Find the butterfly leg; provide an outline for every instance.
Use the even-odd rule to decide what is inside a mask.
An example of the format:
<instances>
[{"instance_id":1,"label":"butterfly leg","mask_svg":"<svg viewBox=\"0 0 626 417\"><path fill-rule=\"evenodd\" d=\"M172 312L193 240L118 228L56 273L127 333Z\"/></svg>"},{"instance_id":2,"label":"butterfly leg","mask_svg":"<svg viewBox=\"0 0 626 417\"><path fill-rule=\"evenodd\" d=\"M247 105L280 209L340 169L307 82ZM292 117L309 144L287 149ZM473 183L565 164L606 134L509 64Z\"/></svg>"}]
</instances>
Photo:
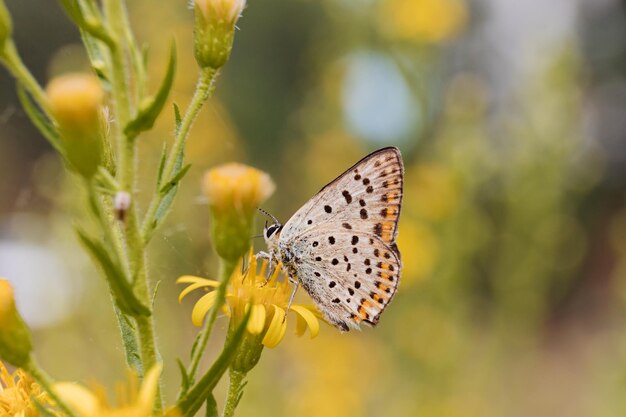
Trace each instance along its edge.
<instances>
[{"instance_id":1,"label":"butterfly leg","mask_svg":"<svg viewBox=\"0 0 626 417\"><path fill-rule=\"evenodd\" d=\"M260 259L264 259L268 261L267 275L265 281L260 287L264 287L268 283L273 271L273 260L272 255L268 253L263 251L259 251L255 256L257 260Z\"/></svg>"},{"instance_id":2,"label":"butterfly leg","mask_svg":"<svg viewBox=\"0 0 626 417\"><path fill-rule=\"evenodd\" d=\"M293 290L289 299L288 304L286 310L285 317L283 321L285 320L287 315L289 312L296 293L299 287L299 281L289 276L289 281L294 285Z\"/></svg>"}]
</instances>

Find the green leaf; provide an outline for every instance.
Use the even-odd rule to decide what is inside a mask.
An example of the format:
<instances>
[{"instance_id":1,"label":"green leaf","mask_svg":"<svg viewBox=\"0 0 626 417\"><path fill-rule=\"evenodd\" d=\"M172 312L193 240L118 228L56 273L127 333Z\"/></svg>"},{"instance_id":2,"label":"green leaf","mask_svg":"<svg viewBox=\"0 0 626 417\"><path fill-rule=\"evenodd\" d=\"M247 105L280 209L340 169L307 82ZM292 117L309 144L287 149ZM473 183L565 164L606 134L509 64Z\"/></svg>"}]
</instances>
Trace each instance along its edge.
<instances>
[{"instance_id":1,"label":"green leaf","mask_svg":"<svg viewBox=\"0 0 626 417\"><path fill-rule=\"evenodd\" d=\"M125 127L124 132L128 138L133 139L142 132L152 128L156 119L161 112L171 89L173 83L176 66L176 51L175 42L171 43L170 56L166 74L160 88L155 97L141 104L139 112L135 118Z\"/></svg>"},{"instance_id":2,"label":"green leaf","mask_svg":"<svg viewBox=\"0 0 626 417\"><path fill-rule=\"evenodd\" d=\"M167 145L165 142L163 145L157 173L157 190L160 188L163 174L163 172L167 157Z\"/></svg>"},{"instance_id":3,"label":"green leaf","mask_svg":"<svg viewBox=\"0 0 626 417\"><path fill-rule=\"evenodd\" d=\"M160 280L156 282L151 301L151 307L154 307L155 300L159 289L162 281Z\"/></svg>"},{"instance_id":4,"label":"green leaf","mask_svg":"<svg viewBox=\"0 0 626 417\"><path fill-rule=\"evenodd\" d=\"M130 284L118 264L112 260L107 251L100 242L98 242L90 237L83 231L77 228L77 233L82 244L86 247L90 254L103 270L113 293L116 301L121 310L128 314L135 316L141 315L148 316L152 313L149 308L142 304L140 300L136 297Z\"/></svg>"},{"instance_id":5,"label":"green leaf","mask_svg":"<svg viewBox=\"0 0 626 417\"><path fill-rule=\"evenodd\" d=\"M181 391L182 393L186 393L188 391L190 384L189 376L188 375L185 366L180 358L177 358L176 361L180 371L181 375Z\"/></svg>"},{"instance_id":6,"label":"green leaf","mask_svg":"<svg viewBox=\"0 0 626 417\"><path fill-rule=\"evenodd\" d=\"M199 410L206 399L211 395L213 390L230 365L243 338L250 315L251 309L249 309L242 321L228 339L222 351L211 367L195 386L182 397L176 405L184 417L191 417Z\"/></svg>"},{"instance_id":7,"label":"green leaf","mask_svg":"<svg viewBox=\"0 0 626 417\"><path fill-rule=\"evenodd\" d=\"M166 194L175 187L177 187L179 183L190 168L192 164L188 164L177 172L159 191L162 196Z\"/></svg>"},{"instance_id":8,"label":"green leaf","mask_svg":"<svg viewBox=\"0 0 626 417\"><path fill-rule=\"evenodd\" d=\"M118 319L118 323L125 349L126 361L127 365L136 371L139 375L143 375L143 367L140 353L140 349L133 324L125 314L117 306L113 306Z\"/></svg>"},{"instance_id":9,"label":"green leaf","mask_svg":"<svg viewBox=\"0 0 626 417\"><path fill-rule=\"evenodd\" d=\"M217 403L213 394L212 393L207 397L206 404L206 417L218 417L218 414Z\"/></svg>"},{"instance_id":10,"label":"green leaf","mask_svg":"<svg viewBox=\"0 0 626 417\"><path fill-rule=\"evenodd\" d=\"M175 116L175 134L176 138L179 134L179 132L182 122L182 120L179 107L176 103L173 103L174 110Z\"/></svg>"},{"instance_id":11,"label":"green leaf","mask_svg":"<svg viewBox=\"0 0 626 417\"><path fill-rule=\"evenodd\" d=\"M60 0L61 5L72 21L76 22L84 20L82 11L80 5L77 0Z\"/></svg>"},{"instance_id":12,"label":"green leaf","mask_svg":"<svg viewBox=\"0 0 626 417\"><path fill-rule=\"evenodd\" d=\"M46 138L56 151L65 159L65 151L64 151L60 136L53 124L46 118L31 100L28 94L22 85L18 84L17 89L18 98L27 115L31 121L45 138Z\"/></svg>"},{"instance_id":13,"label":"green leaf","mask_svg":"<svg viewBox=\"0 0 626 417\"><path fill-rule=\"evenodd\" d=\"M201 330L196 336L192 345L192 347L190 353L190 358L194 358L197 349L199 345L199 343L202 337L203 333Z\"/></svg>"},{"instance_id":14,"label":"green leaf","mask_svg":"<svg viewBox=\"0 0 626 417\"><path fill-rule=\"evenodd\" d=\"M108 30L103 26L101 16L98 15L96 9L85 5L84 3L79 0L60 0L62 6L72 21L81 29L112 47L115 43Z\"/></svg>"},{"instance_id":15,"label":"green leaf","mask_svg":"<svg viewBox=\"0 0 626 417\"><path fill-rule=\"evenodd\" d=\"M105 167L99 166L95 177L96 185L103 190L105 190L107 195L113 195L117 193L120 189L119 185L117 181Z\"/></svg>"}]
</instances>

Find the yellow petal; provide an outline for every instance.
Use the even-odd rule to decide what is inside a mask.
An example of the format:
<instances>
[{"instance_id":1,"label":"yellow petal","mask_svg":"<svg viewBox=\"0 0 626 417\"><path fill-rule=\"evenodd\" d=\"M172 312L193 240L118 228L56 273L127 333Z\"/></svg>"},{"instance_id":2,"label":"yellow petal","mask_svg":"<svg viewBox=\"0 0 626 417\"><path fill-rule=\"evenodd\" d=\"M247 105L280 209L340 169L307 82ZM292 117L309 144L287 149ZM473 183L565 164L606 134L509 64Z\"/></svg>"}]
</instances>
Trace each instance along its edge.
<instances>
[{"instance_id":1,"label":"yellow petal","mask_svg":"<svg viewBox=\"0 0 626 417\"><path fill-rule=\"evenodd\" d=\"M178 299L179 303L181 303L184 297L194 290L205 287L207 286L203 283L196 283L188 286L184 289L183 289L179 295Z\"/></svg>"},{"instance_id":2,"label":"yellow petal","mask_svg":"<svg viewBox=\"0 0 626 417\"><path fill-rule=\"evenodd\" d=\"M90 391L86 388L78 384L69 382L62 382L54 384L53 389L58 396L73 410L75 410L80 416L94 416L100 413L99 412L100 406L98 398Z\"/></svg>"},{"instance_id":3,"label":"yellow petal","mask_svg":"<svg viewBox=\"0 0 626 417\"><path fill-rule=\"evenodd\" d=\"M217 291L214 291L207 294L200 298L194 306L192 312L192 323L196 326L201 326L205 317L207 313L211 308L214 304L217 296Z\"/></svg>"},{"instance_id":4,"label":"yellow petal","mask_svg":"<svg viewBox=\"0 0 626 417\"><path fill-rule=\"evenodd\" d=\"M162 369L162 364L155 364L146 374L142 383L137 402L142 412L142 415L150 415L155 399L160 376Z\"/></svg>"},{"instance_id":5,"label":"yellow petal","mask_svg":"<svg viewBox=\"0 0 626 417\"><path fill-rule=\"evenodd\" d=\"M265 347L272 348L278 345L284 336L286 330L285 311L281 308L273 304L274 310L274 314L271 322L262 342Z\"/></svg>"},{"instance_id":6,"label":"yellow petal","mask_svg":"<svg viewBox=\"0 0 626 417\"><path fill-rule=\"evenodd\" d=\"M197 283L203 283L204 286L211 287L218 287L221 283L218 281L195 276L186 275L180 277L175 281L179 284L184 283L194 284Z\"/></svg>"},{"instance_id":7,"label":"yellow petal","mask_svg":"<svg viewBox=\"0 0 626 417\"><path fill-rule=\"evenodd\" d=\"M295 304L291 306L291 310L297 313L299 316L298 325L300 322L300 318L309 326L311 338L317 337L320 329L320 325L318 320L315 315L308 309L301 305ZM306 327L303 328L299 324L296 331L297 331L298 336L302 336Z\"/></svg>"},{"instance_id":8,"label":"yellow petal","mask_svg":"<svg viewBox=\"0 0 626 417\"><path fill-rule=\"evenodd\" d=\"M247 325L247 329L249 333L254 334L260 334L263 330L265 325L266 313L265 308L263 304L256 304L252 306L251 314Z\"/></svg>"}]
</instances>

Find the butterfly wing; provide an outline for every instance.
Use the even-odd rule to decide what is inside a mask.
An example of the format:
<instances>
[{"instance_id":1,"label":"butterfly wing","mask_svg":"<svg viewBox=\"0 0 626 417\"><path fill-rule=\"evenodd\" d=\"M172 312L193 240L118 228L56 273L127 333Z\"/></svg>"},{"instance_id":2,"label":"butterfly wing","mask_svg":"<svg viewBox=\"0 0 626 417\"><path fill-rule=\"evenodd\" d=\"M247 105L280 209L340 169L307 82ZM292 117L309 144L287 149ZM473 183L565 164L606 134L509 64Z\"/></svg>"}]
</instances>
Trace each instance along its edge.
<instances>
[{"instance_id":1,"label":"butterfly wing","mask_svg":"<svg viewBox=\"0 0 626 417\"><path fill-rule=\"evenodd\" d=\"M374 234L355 231L321 229L299 236L292 246L296 259L298 277L302 285L316 302L328 321L346 332L350 327L355 328L362 322L372 325L376 325L382 312L391 301L398 287L401 268L399 254Z\"/></svg>"},{"instance_id":2,"label":"butterfly wing","mask_svg":"<svg viewBox=\"0 0 626 417\"><path fill-rule=\"evenodd\" d=\"M403 164L398 148L389 147L376 151L361 160L325 187L299 210L285 225L280 236L282 246L290 248L295 256L295 268L301 283L330 321L342 330L348 330L348 326L357 327L362 321L375 326L385 306L389 304L398 286L401 263L395 240L402 200L403 182Z\"/></svg>"},{"instance_id":3,"label":"butterfly wing","mask_svg":"<svg viewBox=\"0 0 626 417\"><path fill-rule=\"evenodd\" d=\"M281 240L287 241L314 229L325 227L363 232L374 234L387 244L394 243L397 232L397 225L402 202L403 180L403 164L399 150L394 147L387 147L374 152L365 157L323 188L312 198L285 224L281 234Z\"/></svg>"}]
</instances>

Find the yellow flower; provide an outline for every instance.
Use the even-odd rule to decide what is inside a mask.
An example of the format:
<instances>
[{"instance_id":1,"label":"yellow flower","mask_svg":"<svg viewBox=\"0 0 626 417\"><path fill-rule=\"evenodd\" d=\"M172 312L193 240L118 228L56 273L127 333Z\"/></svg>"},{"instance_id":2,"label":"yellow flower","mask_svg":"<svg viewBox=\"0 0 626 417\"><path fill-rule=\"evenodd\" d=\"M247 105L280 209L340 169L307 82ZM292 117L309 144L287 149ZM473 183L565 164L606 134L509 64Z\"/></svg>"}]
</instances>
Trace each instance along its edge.
<instances>
[{"instance_id":1,"label":"yellow flower","mask_svg":"<svg viewBox=\"0 0 626 417\"><path fill-rule=\"evenodd\" d=\"M382 3L381 24L383 30L393 37L404 39L411 39L429 43L435 43L440 42L453 36L465 26L467 19L467 9L465 3L461 0L387 0Z\"/></svg>"},{"instance_id":2,"label":"yellow flower","mask_svg":"<svg viewBox=\"0 0 626 417\"><path fill-rule=\"evenodd\" d=\"M234 264L245 255L250 245L250 238L253 233L254 217L256 213L256 208L261 204L273 193L275 186L268 174L246 165L235 163L228 163L207 171L204 177L203 188L208 199L211 216L211 235L213 244L219 256Z\"/></svg>"},{"instance_id":3,"label":"yellow flower","mask_svg":"<svg viewBox=\"0 0 626 417\"><path fill-rule=\"evenodd\" d=\"M104 94L98 79L92 75L75 73L57 77L50 82L46 89L50 104L52 113L60 131L67 157L72 166L81 174L90 178L96 171L102 160L103 152L102 120L101 107Z\"/></svg>"},{"instance_id":4,"label":"yellow flower","mask_svg":"<svg viewBox=\"0 0 626 417\"><path fill-rule=\"evenodd\" d=\"M243 273L239 266L231 278L226 297L227 303L224 310L235 322L244 316L248 309L252 309L250 318L247 325L247 332L252 335L263 335L262 344L267 347L272 348L278 345L284 337L287 325L286 314L286 308L292 290L287 280L278 283L277 278L281 271L280 263L268 281L265 275L267 264L265 260L261 263L260 268L255 257L251 255L247 258L249 267ZM297 318L296 329L296 335L302 336L308 326L312 339L319 333L320 326L318 318L319 314L314 307L298 304L292 304L290 310L295 313ZM192 323L197 326L202 325L204 318L215 303L217 292L213 291L199 298L192 311ZM193 276L182 276L176 282L190 284L179 294L179 302L192 291L202 288L215 288L219 286L218 281Z\"/></svg>"},{"instance_id":5,"label":"yellow flower","mask_svg":"<svg viewBox=\"0 0 626 417\"><path fill-rule=\"evenodd\" d=\"M49 397L33 379L21 369L16 370L13 374L9 373L4 364L0 361L0 416L5 417L36 417L40 415L32 401L33 399L43 406L52 406L53 404ZM57 415L55 412L51 414Z\"/></svg>"},{"instance_id":6,"label":"yellow flower","mask_svg":"<svg viewBox=\"0 0 626 417\"><path fill-rule=\"evenodd\" d=\"M121 385L118 389L118 405L109 404L102 389L98 388L92 391L79 384L71 382L62 382L54 384L54 390L61 399L81 417L153 417L153 408L160 374L162 369L161 365L156 365L147 372L139 390L136 374L132 373L128 385ZM172 416L177 414L175 410L167 414Z\"/></svg>"},{"instance_id":7,"label":"yellow flower","mask_svg":"<svg viewBox=\"0 0 626 417\"><path fill-rule=\"evenodd\" d=\"M29 329L24 322L16 308L13 289L9 282L0 278L0 358L18 367L23 367L30 363L30 354L32 350L32 343Z\"/></svg>"}]
</instances>

